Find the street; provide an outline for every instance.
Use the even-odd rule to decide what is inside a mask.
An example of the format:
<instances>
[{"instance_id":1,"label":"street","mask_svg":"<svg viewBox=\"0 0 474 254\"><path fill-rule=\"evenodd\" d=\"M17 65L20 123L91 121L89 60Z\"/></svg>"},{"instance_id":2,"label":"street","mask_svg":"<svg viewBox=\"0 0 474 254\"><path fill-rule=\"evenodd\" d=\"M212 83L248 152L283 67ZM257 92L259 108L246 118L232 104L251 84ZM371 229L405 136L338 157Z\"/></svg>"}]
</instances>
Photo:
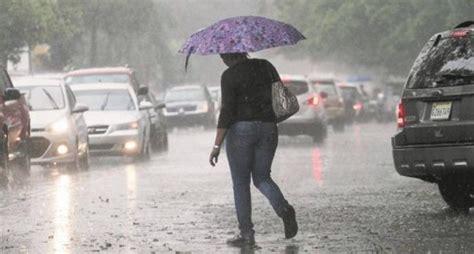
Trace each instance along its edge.
<instances>
[{"instance_id":1,"label":"street","mask_svg":"<svg viewBox=\"0 0 474 254\"><path fill-rule=\"evenodd\" d=\"M170 130L170 147L168 152L155 154L149 162L135 162L129 158L109 157L93 157L90 170L78 172L34 167L28 180L17 180L7 189L0 190L0 253L80 253L87 252L160 253L164 252L183 253L241 253L241 250L226 246L225 241L238 231L233 202L232 186L224 150L215 169L208 165L208 154L213 144L214 132L196 128ZM295 207L300 228L298 235L293 240L284 240L283 224L257 189L252 186L254 220L257 245L254 253L326 253L330 252L375 253L387 252L408 253L451 253L468 252L474 248L472 229L474 225L471 215L460 215L449 210L441 198L436 185L399 176L392 165L390 138L395 132L395 123L379 124L374 123L356 124L346 128L344 133L329 132L328 139L322 144L315 145L306 137L281 137L273 168L273 176L287 198Z\"/></svg>"}]
</instances>

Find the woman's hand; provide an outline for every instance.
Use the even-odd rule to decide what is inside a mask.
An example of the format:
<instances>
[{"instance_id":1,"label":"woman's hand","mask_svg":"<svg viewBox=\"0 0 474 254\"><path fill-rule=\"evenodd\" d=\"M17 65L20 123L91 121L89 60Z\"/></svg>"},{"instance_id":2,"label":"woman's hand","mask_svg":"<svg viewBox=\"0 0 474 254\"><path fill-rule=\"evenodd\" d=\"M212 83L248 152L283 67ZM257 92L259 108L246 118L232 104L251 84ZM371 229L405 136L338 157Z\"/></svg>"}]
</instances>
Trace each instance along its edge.
<instances>
[{"instance_id":1,"label":"woman's hand","mask_svg":"<svg viewBox=\"0 0 474 254\"><path fill-rule=\"evenodd\" d=\"M210 164L214 167L217 164L219 155L220 153L220 147L214 147L211 152L209 159Z\"/></svg>"}]
</instances>

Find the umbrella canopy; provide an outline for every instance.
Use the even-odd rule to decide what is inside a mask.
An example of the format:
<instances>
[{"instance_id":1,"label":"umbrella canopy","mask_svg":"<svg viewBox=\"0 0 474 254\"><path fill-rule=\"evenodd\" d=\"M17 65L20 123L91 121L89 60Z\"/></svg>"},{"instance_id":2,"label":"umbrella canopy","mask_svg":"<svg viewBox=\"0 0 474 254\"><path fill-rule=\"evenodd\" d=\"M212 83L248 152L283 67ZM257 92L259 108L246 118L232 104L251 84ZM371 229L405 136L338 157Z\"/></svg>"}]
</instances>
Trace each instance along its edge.
<instances>
[{"instance_id":1,"label":"umbrella canopy","mask_svg":"<svg viewBox=\"0 0 474 254\"><path fill-rule=\"evenodd\" d=\"M254 16L241 16L222 20L191 35L179 51L179 53L183 53L187 54L186 66L190 54L208 55L226 53L235 53L254 52L265 49L281 46L292 45L305 38L299 31L292 26L278 21L262 17Z\"/></svg>"}]
</instances>

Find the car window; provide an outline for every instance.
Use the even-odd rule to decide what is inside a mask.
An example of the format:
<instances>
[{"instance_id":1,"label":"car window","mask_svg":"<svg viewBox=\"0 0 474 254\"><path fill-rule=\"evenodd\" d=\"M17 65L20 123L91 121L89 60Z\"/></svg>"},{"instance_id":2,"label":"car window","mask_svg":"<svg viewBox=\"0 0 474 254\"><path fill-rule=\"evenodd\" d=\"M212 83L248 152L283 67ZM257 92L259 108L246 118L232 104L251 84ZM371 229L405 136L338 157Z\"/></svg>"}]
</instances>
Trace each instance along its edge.
<instances>
[{"instance_id":1,"label":"car window","mask_svg":"<svg viewBox=\"0 0 474 254\"><path fill-rule=\"evenodd\" d=\"M337 96L337 92L336 90L335 83L333 82L327 81L323 81L321 82L316 82L312 83L315 84L317 88L318 92L323 92L327 93L330 96Z\"/></svg>"},{"instance_id":2,"label":"car window","mask_svg":"<svg viewBox=\"0 0 474 254\"><path fill-rule=\"evenodd\" d=\"M307 82L303 81L284 81L284 83L292 93L296 95L300 95L308 92L309 91L309 87Z\"/></svg>"},{"instance_id":3,"label":"car window","mask_svg":"<svg viewBox=\"0 0 474 254\"><path fill-rule=\"evenodd\" d=\"M344 100L351 100L349 101L360 100L361 98L361 96L357 90L357 88L353 87L341 87L341 89Z\"/></svg>"},{"instance_id":4,"label":"car window","mask_svg":"<svg viewBox=\"0 0 474 254\"><path fill-rule=\"evenodd\" d=\"M168 91L165 98L166 102L187 101L193 101L206 100L206 95L203 89L201 88L190 88L188 89L173 89Z\"/></svg>"},{"instance_id":5,"label":"car window","mask_svg":"<svg viewBox=\"0 0 474 254\"><path fill-rule=\"evenodd\" d=\"M136 110L135 104L128 90L122 89L112 90L76 90L74 93L78 102L84 103L88 106L90 111L132 111Z\"/></svg>"},{"instance_id":6,"label":"car window","mask_svg":"<svg viewBox=\"0 0 474 254\"><path fill-rule=\"evenodd\" d=\"M57 110L63 109L65 107L65 103L61 87L57 86L39 86L23 87L18 87L20 92L24 93L31 111Z\"/></svg>"},{"instance_id":7,"label":"car window","mask_svg":"<svg viewBox=\"0 0 474 254\"><path fill-rule=\"evenodd\" d=\"M415 62L410 73L407 84L407 88L429 88L447 86L453 86L469 84L474 84L474 36L465 36L463 37L449 37L445 38L437 37L427 43L420 53Z\"/></svg>"},{"instance_id":8,"label":"car window","mask_svg":"<svg viewBox=\"0 0 474 254\"><path fill-rule=\"evenodd\" d=\"M88 75L74 76L70 76L66 78L66 83L70 85L80 84L97 83L130 83L129 75L125 74L98 74L96 75Z\"/></svg>"}]
</instances>

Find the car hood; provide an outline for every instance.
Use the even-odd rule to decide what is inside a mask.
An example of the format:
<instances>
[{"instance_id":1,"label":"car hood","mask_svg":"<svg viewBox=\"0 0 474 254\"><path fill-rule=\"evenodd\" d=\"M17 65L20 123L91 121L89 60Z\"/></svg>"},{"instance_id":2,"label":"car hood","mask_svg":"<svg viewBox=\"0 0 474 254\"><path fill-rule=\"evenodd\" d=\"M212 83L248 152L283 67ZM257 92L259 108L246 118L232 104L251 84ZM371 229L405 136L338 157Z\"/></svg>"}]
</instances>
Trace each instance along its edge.
<instances>
[{"instance_id":1,"label":"car hood","mask_svg":"<svg viewBox=\"0 0 474 254\"><path fill-rule=\"evenodd\" d=\"M67 111L65 110L47 110L43 111L29 111L31 126L32 129L44 129L51 124L56 121L67 115Z\"/></svg>"},{"instance_id":2,"label":"car hood","mask_svg":"<svg viewBox=\"0 0 474 254\"><path fill-rule=\"evenodd\" d=\"M115 125L124 123L128 123L136 121L140 119L140 113L135 111L86 111L84 115L87 126L106 125L110 126L111 125Z\"/></svg>"},{"instance_id":3,"label":"car hood","mask_svg":"<svg viewBox=\"0 0 474 254\"><path fill-rule=\"evenodd\" d=\"M181 106L196 105L206 103L208 102L205 100L200 100L198 101L180 101L170 102L166 102L166 107L177 107Z\"/></svg>"}]
</instances>

